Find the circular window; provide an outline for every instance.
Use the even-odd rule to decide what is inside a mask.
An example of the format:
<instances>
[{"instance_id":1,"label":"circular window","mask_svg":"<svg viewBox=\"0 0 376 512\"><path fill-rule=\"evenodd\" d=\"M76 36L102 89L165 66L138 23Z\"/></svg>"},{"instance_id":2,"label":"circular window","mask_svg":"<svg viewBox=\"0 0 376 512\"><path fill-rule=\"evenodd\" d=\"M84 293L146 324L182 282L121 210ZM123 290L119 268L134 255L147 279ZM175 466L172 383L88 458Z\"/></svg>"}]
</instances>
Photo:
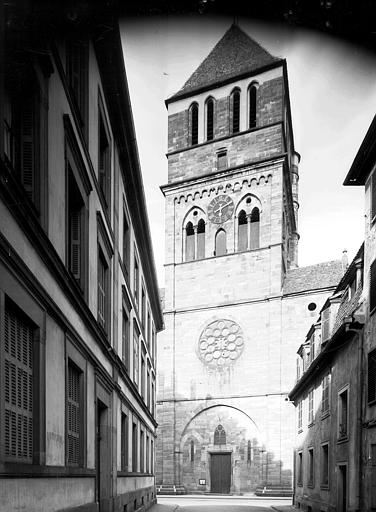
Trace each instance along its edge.
<instances>
[{"instance_id":1,"label":"circular window","mask_svg":"<svg viewBox=\"0 0 376 512\"><path fill-rule=\"evenodd\" d=\"M203 363L210 367L220 369L228 366L240 356L243 351L244 345L244 339L242 331L239 325L235 321L224 319L211 322L203 331L199 339L198 350L199 356Z\"/></svg>"},{"instance_id":2,"label":"circular window","mask_svg":"<svg viewBox=\"0 0 376 512\"><path fill-rule=\"evenodd\" d=\"M198 212L196 211L194 211L193 215L196 216L198 215Z\"/></svg>"},{"instance_id":3,"label":"circular window","mask_svg":"<svg viewBox=\"0 0 376 512\"><path fill-rule=\"evenodd\" d=\"M316 309L317 305L315 304L317 303L311 302L308 306L308 310L311 311L317 310Z\"/></svg>"},{"instance_id":4,"label":"circular window","mask_svg":"<svg viewBox=\"0 0 376 512\"><path fill-rule=\"evenodd\" d=\"M249 204L251 203L251 199L249 196L246 200L246 203Z\"/></svg>"}]
</instances>

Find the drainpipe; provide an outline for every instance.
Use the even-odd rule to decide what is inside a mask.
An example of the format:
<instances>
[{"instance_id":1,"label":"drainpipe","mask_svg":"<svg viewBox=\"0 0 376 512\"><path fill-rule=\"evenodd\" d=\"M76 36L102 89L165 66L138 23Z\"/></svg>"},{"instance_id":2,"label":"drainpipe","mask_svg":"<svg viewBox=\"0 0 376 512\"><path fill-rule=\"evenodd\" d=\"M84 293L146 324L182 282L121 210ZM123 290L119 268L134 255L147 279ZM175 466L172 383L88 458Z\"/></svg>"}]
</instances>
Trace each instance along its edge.
<instances>
[{"instance_id":1,"label":"drainpipe","mask_svg":"<svg viewBox=\"0 0 376 512\"><path fill-rule=\"evenodd\" d=\"M353 332L357 338L357 370L358 380L357 385L358 389L357 404L357 425L358 457L358 466L357 470L358 480L358 486L357 505L356 510L362 510L361 503L362 505L362 473L363 469L362 464L362 459L363 455L362 450L362 428L363 420L362 422L363 406L363 386L364 382L363 359L363 324L358 327L360 328L348 327L347 332Z\"/></svg>"}]
</instances>

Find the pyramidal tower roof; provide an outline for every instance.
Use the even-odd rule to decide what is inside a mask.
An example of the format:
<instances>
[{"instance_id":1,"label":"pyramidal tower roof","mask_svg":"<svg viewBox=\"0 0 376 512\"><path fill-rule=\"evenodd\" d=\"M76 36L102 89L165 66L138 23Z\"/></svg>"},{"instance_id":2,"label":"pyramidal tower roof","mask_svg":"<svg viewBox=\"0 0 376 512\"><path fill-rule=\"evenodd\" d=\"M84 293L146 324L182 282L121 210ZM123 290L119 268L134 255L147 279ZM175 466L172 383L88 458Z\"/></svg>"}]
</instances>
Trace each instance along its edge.
<instances>
[{"instance_id":1,"label":"pyramidal tower roof","mask_svg":"<svg viewBox=\"0 0 376 512\"><path fill-rule=\"evenodd\" d=\"M219 83L223 82L254 71L282 60L273 56L243 31L236 24L232 24L222 38L177 93L170 97L168 101L194 92L200 89L212 86Z\"/></svg>"}]
</instances>

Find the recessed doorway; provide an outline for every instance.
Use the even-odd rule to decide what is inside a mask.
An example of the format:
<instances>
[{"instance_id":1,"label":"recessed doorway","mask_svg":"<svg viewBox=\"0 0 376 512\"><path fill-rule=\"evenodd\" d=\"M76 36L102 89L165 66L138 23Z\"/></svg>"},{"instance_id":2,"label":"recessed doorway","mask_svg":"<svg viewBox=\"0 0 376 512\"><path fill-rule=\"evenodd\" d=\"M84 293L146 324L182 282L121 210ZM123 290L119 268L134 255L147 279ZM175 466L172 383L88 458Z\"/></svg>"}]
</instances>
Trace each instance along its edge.
<instances>
[{"instance_id":1,"label":"recessed doorway","mask_svg":"<svg viewBox=\"0 0 376 512\"><path fill-rule=\"evenodd\" d=\"M226 494L230 493L231 483L231 453L223 453L211 453L210 467L211 487L211 493L217 493Z\"/></svg>"}]
</instances>

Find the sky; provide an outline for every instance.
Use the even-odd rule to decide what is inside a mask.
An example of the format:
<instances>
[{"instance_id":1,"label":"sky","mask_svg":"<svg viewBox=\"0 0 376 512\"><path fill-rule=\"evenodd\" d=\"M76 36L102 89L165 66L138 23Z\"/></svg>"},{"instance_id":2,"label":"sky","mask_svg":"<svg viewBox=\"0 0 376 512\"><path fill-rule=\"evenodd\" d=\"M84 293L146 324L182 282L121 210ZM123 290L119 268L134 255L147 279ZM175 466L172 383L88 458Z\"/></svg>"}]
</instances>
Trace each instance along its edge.
<instances>
[{"instance_id":1,"label":"sky","mask_svg":"<svg viewBox=\"0 0 376 512\"><path fill-rule=\"evenodd\" d=\"M376 111L376 55L367 51L362 47L321 33L287 25L266 23L248 18L238 18L237 22L241 29L273 55L287 60L295 148L301 155L299 189L299 267L341 258L345 248L350 262L364 239L364 187L344 187L343 182ZM124 55L154 251L159 286L164 286L164 197L159 187L167 182L167 111L164 100L178 91L232 24L233 18L224 16L190 15L175 17L166 15L123 19L121 26Z\"/></svg>"}]
</instances>

